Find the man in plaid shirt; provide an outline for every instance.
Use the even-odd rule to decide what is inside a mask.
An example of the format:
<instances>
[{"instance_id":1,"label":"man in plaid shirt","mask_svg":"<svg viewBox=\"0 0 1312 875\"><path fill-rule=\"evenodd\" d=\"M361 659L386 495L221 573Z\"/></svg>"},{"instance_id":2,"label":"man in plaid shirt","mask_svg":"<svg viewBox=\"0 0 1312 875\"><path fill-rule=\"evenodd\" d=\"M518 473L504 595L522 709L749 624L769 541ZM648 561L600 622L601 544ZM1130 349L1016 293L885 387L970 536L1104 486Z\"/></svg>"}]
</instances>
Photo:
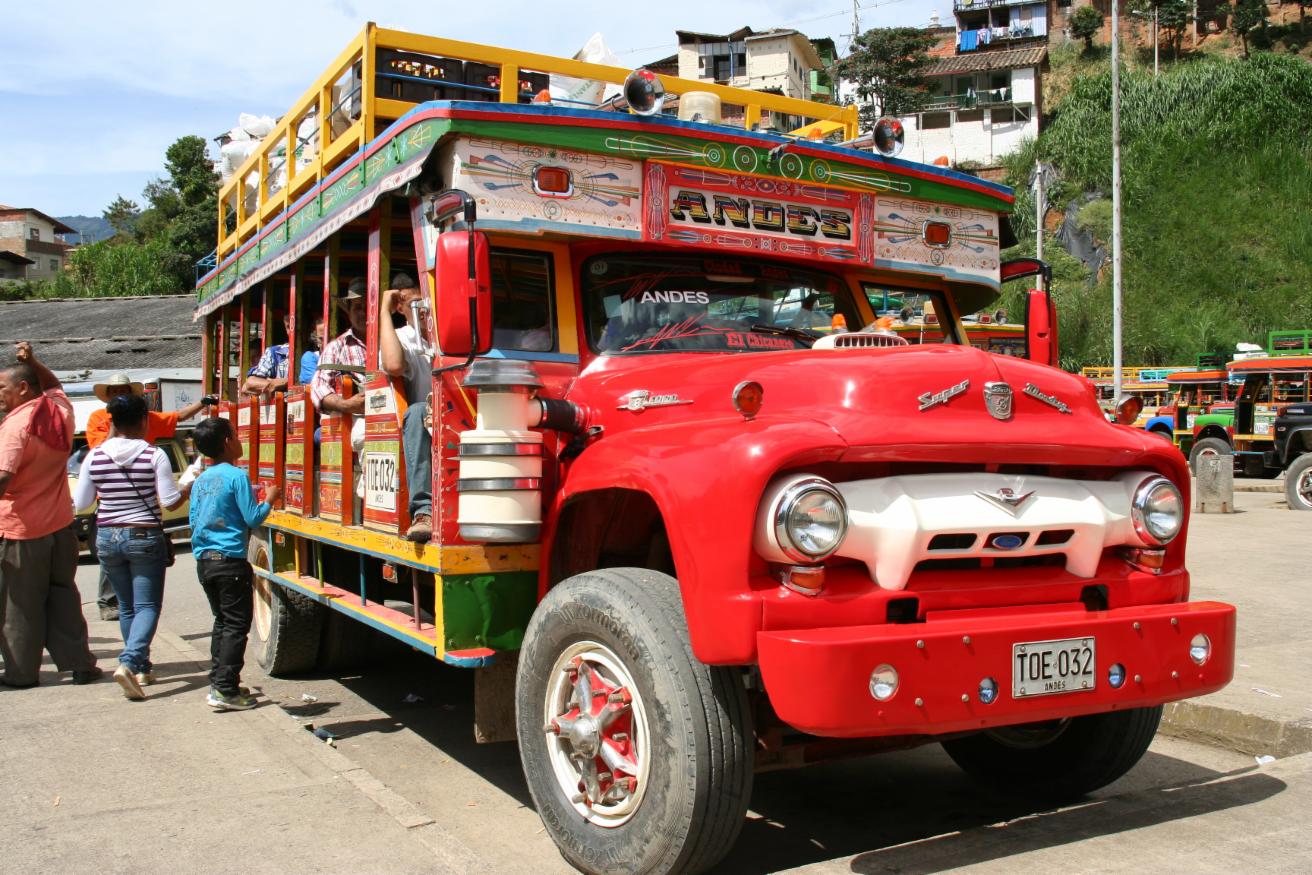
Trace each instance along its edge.
<instances>
[{"instance_id":1,"label":"man in plaid shirt","mask_svg":"<svg viewBox=\"0 0 1312 875\"><path fill-rule=\"evenodd\" d=\"M367 285L362 277L351 281L345 294L338 299L349 320L350 328L327 344L320 357L321 365L335 364L363 367L366 363L367 300L365 294ZM340 393L341 370L316 370L310 389L312 403L322 413L360 415L364 412L365 395L361 391L347 400Z\"/></svg>"}]
</instances>

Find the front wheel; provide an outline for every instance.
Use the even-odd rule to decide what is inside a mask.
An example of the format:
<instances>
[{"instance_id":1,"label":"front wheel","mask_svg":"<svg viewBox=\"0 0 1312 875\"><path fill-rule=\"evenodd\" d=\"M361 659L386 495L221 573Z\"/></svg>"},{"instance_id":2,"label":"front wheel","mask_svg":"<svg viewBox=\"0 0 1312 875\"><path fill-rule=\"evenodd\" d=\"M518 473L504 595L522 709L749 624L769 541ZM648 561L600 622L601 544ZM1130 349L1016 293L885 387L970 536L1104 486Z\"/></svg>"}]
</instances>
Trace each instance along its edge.
<instances>
[{"instance_id":1,"label":"front wheel","mask_svg":"<svg viewBox=\"0 0 1312 875\"><path fill-rule=\"evenodd\" d=\"M1219 456L1233 456L1232 446L1224 440L1216 437L1208 437L1195 442L1190 452L1189 463L1192 472L1196 477L1199 460L1206 458L1213 458Z\"/></svg>"},{"instance_id":2,"label":"front wheel","mask_svg":"<svg viewBox=\"0 0 1312 875\"><path fill-rule=\"evenodd\" d=\"M604 569L572 577L555 587L536 609L526 632L516 678L516 717L521 758L530 791L543 823L567 861L586 873L694 873L712 867L732 847L744 820L752 783L752 727L745 689L736 670L700 664L692 654L676 580L643 568Z\"/></svg>"},{"instance_id":3,"label":"front wheel","mask_svg":"<svg viewBox=\"0 0 1312 875\"><path fill-rule=\"evenodd\" d=\"M1298 457L1289 467L1285 473L1285 489L1288 506L1293 510L1312 511L1312 451Z\"/></svg>"},{"instance_id":4,"label":"front wheel","mask_svg":"<svg viewBox=\"0 0 1312 875\"><path fill-rule=\"evenodd\" d=\"M1113 782L1131 769L1146 751L1155 734L1162 715L1162 706L1155 706L989 730L970 736L943 742L944 749L961 768L977 780L997 790L1021 796L1056 801L1072 800Z\"/></svg>"}]
</instances>

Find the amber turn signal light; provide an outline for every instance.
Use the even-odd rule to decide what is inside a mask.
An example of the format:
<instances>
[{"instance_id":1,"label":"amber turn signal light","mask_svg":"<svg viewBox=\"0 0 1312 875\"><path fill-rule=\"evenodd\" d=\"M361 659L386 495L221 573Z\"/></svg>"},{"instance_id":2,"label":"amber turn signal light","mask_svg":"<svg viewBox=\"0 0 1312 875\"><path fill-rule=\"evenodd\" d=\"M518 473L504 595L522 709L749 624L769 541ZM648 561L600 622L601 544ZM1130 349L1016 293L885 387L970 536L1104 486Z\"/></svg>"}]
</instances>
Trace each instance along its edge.
<instances>
[{"instance_id":1,"label":"amber turn signal light","mask_svg":"<svg viewBox=\"0 0 1312 875\"><path fill-rule=\"evenodd\" d=\"M753 419L760 410L763 404L763 387L755 381L744 381L737 385L733 392L732 399L734 407L747 419Z\"/></svg>"}]
</instances>

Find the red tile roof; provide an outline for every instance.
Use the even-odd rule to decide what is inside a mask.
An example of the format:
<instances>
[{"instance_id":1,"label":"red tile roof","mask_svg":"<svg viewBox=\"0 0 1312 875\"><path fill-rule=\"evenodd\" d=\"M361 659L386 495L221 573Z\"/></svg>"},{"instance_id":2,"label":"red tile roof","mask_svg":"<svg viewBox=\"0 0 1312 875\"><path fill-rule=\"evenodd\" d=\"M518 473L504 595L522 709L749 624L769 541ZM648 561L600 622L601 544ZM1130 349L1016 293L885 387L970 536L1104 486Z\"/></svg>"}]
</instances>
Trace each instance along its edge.
<instances>
[{"instance_id":1,"label":"red tile roof","mask_svg":"<svg viewBox=\"0 0 1312 875\"><path fill-rule=\"evenodd\" d=\"M1047 59L1047 46L1032 46L1024 48L1005 50L979 51L948 57L935 58L924 68L920 71L921 75L927 76L1040 66Z\"/></svg>"}]
</instances>

